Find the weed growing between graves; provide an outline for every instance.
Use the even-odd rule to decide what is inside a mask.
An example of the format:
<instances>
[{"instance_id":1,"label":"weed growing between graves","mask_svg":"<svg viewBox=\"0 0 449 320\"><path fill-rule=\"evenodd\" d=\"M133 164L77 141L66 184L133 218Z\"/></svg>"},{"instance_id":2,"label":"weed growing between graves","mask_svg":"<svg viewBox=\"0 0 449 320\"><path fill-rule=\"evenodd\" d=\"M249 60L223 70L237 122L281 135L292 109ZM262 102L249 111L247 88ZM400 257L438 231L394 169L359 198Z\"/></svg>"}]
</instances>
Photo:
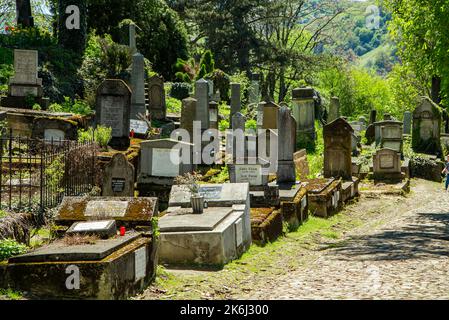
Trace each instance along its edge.
<instances>
[{"instance_id":1,"label":"weed growing between graves","mask_svg":"<svg viewBox=\"0 0 449 320\"><path fill-rule=\"evenodd\" d=\"M11 300L18 300L22 299L22 293L19 291L15 291L9 288L7 289L0 289L0 296L4 296Z\"/></svg>"},{"instance_id":2,"label":"weed growing between graves","mask_svg":"<svg viewBox=\"0 0 449 320\"><path fill-rule=\"evenodd\" d=\"M6 239L4 240L0 240L0 261L6 260L10 258L11 257L22 254L26 252L27 252L28 248L26 245L19 243L17 241L10 239Z\"/></svg>"},{"instance_id":3,"label":"weed growing between graves","mask_svg":"<svg viewBox=\"0 0 449 320\"><path fill-rule=\"evenodd\" d=\"M309 165L309 174L308 178L316 178L322 174L323 167L324 161L324 147L323 132L323 128L317 123L317 138L315 147L315 151L311 152L308 152L307 157Z\"/></svg>"}]
</instances>

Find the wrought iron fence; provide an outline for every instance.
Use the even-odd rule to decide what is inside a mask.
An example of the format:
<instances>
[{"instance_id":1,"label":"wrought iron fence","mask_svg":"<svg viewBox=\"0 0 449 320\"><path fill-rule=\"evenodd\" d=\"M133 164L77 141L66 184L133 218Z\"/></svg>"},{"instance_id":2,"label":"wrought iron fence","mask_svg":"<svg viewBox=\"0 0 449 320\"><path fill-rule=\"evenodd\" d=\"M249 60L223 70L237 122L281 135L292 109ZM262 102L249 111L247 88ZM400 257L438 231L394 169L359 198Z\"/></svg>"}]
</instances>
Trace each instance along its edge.
<instances>
[{"instance_id":1,"label":"wrought iron fence","mask_svg":"<svg viewBox=\"0 0 449 320\"><path fill-rule=\"evenodd\" d=\"M61 201L64 196L78 196L90 192L95 185L96 167L96 155L97 147L94 142L87 142L81 143L76 141L60 140L44 140L18 136L13 136L11 129L7 134L3 133L0 138L0 162L1 166L0 183L0 208L20 212L29 211L37 213L38 221L43 222L45 212L49 209L56 207Z\"/></svg>"}]
</instances>

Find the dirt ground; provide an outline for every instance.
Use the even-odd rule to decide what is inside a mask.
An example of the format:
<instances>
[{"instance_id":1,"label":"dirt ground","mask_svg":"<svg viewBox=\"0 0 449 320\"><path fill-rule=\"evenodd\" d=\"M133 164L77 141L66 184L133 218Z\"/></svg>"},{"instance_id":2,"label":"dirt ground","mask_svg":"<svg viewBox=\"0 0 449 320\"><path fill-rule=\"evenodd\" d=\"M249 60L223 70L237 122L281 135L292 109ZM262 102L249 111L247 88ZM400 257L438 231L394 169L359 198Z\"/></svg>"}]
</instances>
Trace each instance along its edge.
<instances>
[{"instance_id":1,"label":"dirt ground","mask_svg":"<svg viewBox=\"0 0 449 320\"><path fill-rule=\"evenodd\" d=\"M358 201L346 206L342 212L328 220L312 218L296 231L287 234L276 241L262 248L254 245L238 260L232 262L220 270L179 270L160 268L156 282L135 299L449 299L449 242L449 193L444 192L441 184L420 180L413 180L410 193L406 196L362 196Z\"/></svg>"}]
</instances>

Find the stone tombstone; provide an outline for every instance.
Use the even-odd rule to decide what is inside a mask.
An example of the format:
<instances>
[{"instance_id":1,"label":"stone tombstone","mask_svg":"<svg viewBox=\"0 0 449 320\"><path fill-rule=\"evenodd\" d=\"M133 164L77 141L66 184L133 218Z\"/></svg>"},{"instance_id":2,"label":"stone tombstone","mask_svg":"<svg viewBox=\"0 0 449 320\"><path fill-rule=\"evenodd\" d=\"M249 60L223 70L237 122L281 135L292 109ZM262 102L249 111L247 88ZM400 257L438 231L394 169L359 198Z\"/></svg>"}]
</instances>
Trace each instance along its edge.
<instances>
[{"instance_id":1,"label":"stone tombstone","mask_svg":"<svg viewBox=\"0 0 449 320\"><path fill-rule=\"evenodd\" d=\"M366 127L367 123L367 121L365 117L366 116L360 116L358 120L359 122L359 123L363 124L364 127Z\"/></svg>"},{"instance_id":2,"label":"stone tombstone","mask_svg":"<svg viewBox=\"0 0 449 320\"><path fill-rule=\"evenodd\" d=\"M214 84L213 80L209 79L205 81L209 82L208 83L208 90L209 100L215 99L214 98Z\"/></svg>"},{"instance_id":3,"label":"stone tombstone","mask_svg":"<svg viewBox=\"0 0 449 320\"><path fill-rule=\"evenodd\" d=\"M246 120L244 115L239 112L236 112L232 117L232 129L235 130L239 129L243 131L244 133L245 129L245 124Z\"/></svg>"},{"instance_id":4,"label":"stone tombstone","mask_svg":"<svg viewBox=\"0 0 449 320\"><path fill-rule=\"evenodd\" d=\"M129 46L130 48L132 53L134 53L137 51L136 40L136 26L134 23L130 23L132 24L129 24Z\"/></svg>"},{"instance_id":5,"label":"stone tombstone","mask_svg":"<svg viewBox=\"0 0 449 320\"><path fill-rule=\"evenodd\" d=\"M338 97L332 97L330 101L329 109L328 120L329 123L335 120L340 117L340 101Z\"/></svg>"},{"instance_id":6,"label":"stone tombstone","mask_svg":"<svg viewBox=\"0 0 449 320\"><path fill-rule=\"evenodd\" d=\"M57 143L61 140L77 140L78 132L77 134L78 127L76 122L72 121L62 118L58 118L36 117L33 121L31 137L34 139L43 139L47 142L52 142Z\"/></svg>"},{"instance_id":7,"label":"stone tombstone","mask_svg":"<svg viewBox=\"0 0 449 320\"><path fill-rule=\"evenodd\" d=\"M135 170L133 165L129 162L124 154L120 153L116 153L105 167L103 173L102 196L125 196L134 197L134 186Z\"/></svg>"},{"instance_id":8,"label":"stone tombstone","mask_svg":"<svg viewBox=\"0 0 449 320\"><path fill-rule=\"evenodd\" d=\"M375 180L392 180L401 179L402 175L401 168L401 158L400 153L394 150L388 148L384 148L377 151L373 158L373 171Z\"/></svg>"},{"instance_id":9,"label":"stone tombstone","mask_svg":"<svg viewBox=\"0 0 449 320\"><path fill-rule=\"evenodd\" d=\"M157 140L152 140L141 142L141 159L139 163L138 178L138 182L141 183L154 182L155 179L151 179L151 177L158 177L174 179L177 176L182 175L188 172L192 172L194 168L193 163L193 144L185 142L169 139L161 139Z\"/></svg>"},{"instance_id":10,"label":"stone tombstone","mask_svg":"<svg viewBox=\"0 0 449 320\"><path fill-rule=\"evenodd\" d=\"M263 186L268 184L268 169L269 165L268 161L258 158L246 158L242 159L238 159L235 164L228 164L229 175L231 183L243 183L247 182L251 187L258 186Z\"/></svg>"},{"instance_id":11,"label":"stone tombstone","mask_svg":"<svg viewBox=\"0 0 449 320\"><path fill-rule=\"evenodd\" d=\"M195 84L195 97L197 101L196 105L195 120L201 122L201 130L205 130L209 129L210 116L209 115L209 85L207 81L203 79L199 79Z\"/></svg>"},{"instance_id":12,"label":"stone tombstone","mask_svg":"<svg viewBox=\"0 0 449 320\"><path fill-rule=\"evenodd\" d=\"M377 110L374 109L370 111L370 117L369 124L374 124L377 120Z\"/></svg>"},{"instance_id":13,"label":"stone tombstone","mask_svg":"<svg viewBox=\"0 0 449 320\"><path fill-rule=\"evenodd\" d=\"M185 130L189 133L190 137L190 141L193 141L193 122L195 121L196 115L196 111L197 101L195 98L189 97L182 100L181 116L180 123L180 128Z\"/></svg>"},{"instance_id":14,"label":"stone tombstone","mask_svg":"<svg viewBox=\"0 0 449 320\"><path fill-rule=\"evenodd\" d=\"M352 149L352 135L354 132L352 128L346 120L340 118L328 124L323 128L324 146L324 178L340 177L346 180L352 180L352 161L351 157Z\"/></svg>"},{"instance_id":15,"label":"stone tombstone","mask_svg":"<svg viewBox=\"0 0 449 320\"><path fill-rule=\"evenodd\" d=\"M257 74L252 74L251 79L251 81L249 89L249 95L248 100L249 104L258 104L260 101L260 87L259 83L260 79L260 74L255 73Z\"/></svg>"},{"instance_id":16,"label":"stone tombstone","mask_svg":"<svg viewBox=\"0 0 449 320\"><path fill-rule=\"evenodd\" d=\"M119 148L127 148L129 145L130 117L131 94L131 90L123 80L113 79L108 79L103 81L97 89L96 102L96 126L100 125L112 128L112 139L110 143L111 146Z\"/></svg>"},{"instance_id":17,"label":"stone tombstone","mask_svg":"<svg viewBox=\"0 0 449 320\"><path fill-rule=\"evenodd\" d=\"M24 50L14 49L14 76L9 79L8 96L2 98L1 105L5 107L20 108L27 107L25 98L30 95L34 96L35 103L39 104L42 108L46 108L48 105L48 99L43 99L43 94L42 79L38 77L38 51L32 50Z\"/></svg>"},{"instance_id":18,"label":"stone tombstone","mask_svg":"<svg viewBox=\"0 0 449 320\"><path fill-rule=\"evenodd\" d=\"M149 112L152 120L165 120L166 116L166 108L167 110L165 96L164 82L163 78L155 75L148 80L148 86L149 108Z\"/></svg>"},{"instance_id":19,"label":"stone tombstone","mask_svg":"<svg viewBox=\"0 0 449 320\"><path fill-rule=\"evenodd\" d=\"M407 135L411 134L412 118L412 114L410 111L406 111L404 112L403 121L403 134L407 134Z\"/></svg>"},{"instance_id":20,"label":"stone tombstone","mask_svg":"<svg viewBox=\"0 0 449 320\"><path fill-rule=\"evenodd\" d=\"M307 136L309 140L313 141L316 139L315 122L315 103L314 96L315 94L313 88L307 87L299 88L293 89L292 94L292 104L293 116L296 121L297 128L296 130L297 140L300 141L305 136Z\"/></svg>"},{"instance_id":21,"label":"stone tombstone","mask_svg":"<svg viewBox=\"0 0 449 320\"><path fill-rule=\"evenodd\" d=\"M296 182L296 178L295 165L293 157L295 150L295 141L294 128L295 124L294 119L291 114L291 110L287 106L283 106L279 109L278 120L278 158L277 181L279 183L292 183Z\"/></svg>"},{"instance_id":22,"label":"stone tombstone","mask_svg":"<svg viewBox=\"0 0 449 320\"><path fill-rule=\"evenodd\" d=\"M279 113L280 106L275 103L271 101L270 102L266 102L263 108L263 114L262 129L278 129L278 111Z\"/></svg>"},{"instance_id":23,"label":"stone tombstone","mask_svg":"<svg viewBox=\"0 0 449 320\"><path fill-rule=\"evenodd\" d=\"M145 79L144 60L144 56L139 53L135 53L132 58L132 62L131 77L130 82L132 91L131 102L131 110L130 119L139 120L138 116L136 115L141 114L146 115L145 98Z\"/></svg>"},{"instance_id":24,"label":"stone tombstone","mask_svg":"<svg viewBox=\"0 0 449 320\"><path fill-rule=\"evenodd\" d=\"M231 111L230 115L231 119L234 114L241 111L241 84L239 83L231 83L231 103L230 101L231 107Z\"/></svg>"},{"instance_id":25,"label":"stone tombstone","mask_svg":"<svg viewBox=\"0 0 449 320\"><path fill-rule=\"evenodd\" d=\"M294 153L294 161L296 169L296 171L301 179L306 178L310 173L309 164L307 158L307 153L306 149L302 149Z\"/></svg>"},{"instance_id":26,"label":"stone tombstone","mask_svg":"<svg viewBox=\"0 0 449 320\"><path fill-rule=\"evenodd\" d=\"M218 130L218 126L219 122L218 117L218 108L219 106L217 102L215 101L210 101L209 104L210 128L213 129Z\"/></svg>"},{"instance_id":27,"label":"stone tombstone","mask_svg":"<svg viewBox=\"0 0 449 320\"><path fill-rule=\"evenodd\" d=\"M440 138L441 128L441 112L439 107L428 97L422 97L420 103L413 113L413 120L412 143L413 149L415 152L419 152L429 154L441 155L442 153Z\"/></svg>"},{"instance_id":28,"label":"stone tombstone","mask_svg":"<svg viewBox=\"0 0 449 320\"><path fill-rule=\"evenodd\" d=\"M385 121L380 123L376 123L376 132L378 128L380 131L379 137L380 143L381 148L387 148L395 150L402 153L402 143L403 145L402 138L403 130L401 122L391 121Z\"/></svg>"}]
</instances>

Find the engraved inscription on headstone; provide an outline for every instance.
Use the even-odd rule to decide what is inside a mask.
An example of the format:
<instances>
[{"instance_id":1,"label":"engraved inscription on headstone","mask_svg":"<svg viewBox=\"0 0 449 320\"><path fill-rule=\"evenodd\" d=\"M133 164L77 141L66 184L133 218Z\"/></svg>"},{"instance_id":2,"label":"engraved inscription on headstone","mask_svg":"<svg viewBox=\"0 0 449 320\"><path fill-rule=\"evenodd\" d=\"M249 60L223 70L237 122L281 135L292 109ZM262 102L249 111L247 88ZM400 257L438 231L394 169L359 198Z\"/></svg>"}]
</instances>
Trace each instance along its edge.
<instances>
[{"instance_id":1,"label":"engraved inscription on headstone","mask_svg":"<svg viewBox=\"0 0 449 320\"><path fill-rule=\"evenodd\" d=\"M210 186L206 187L200 187L199 190L199 194L203 196L204 196L205 199L220 199L221 197L222 186Z\"/></svg>"},{"instance_id":2,"label":"engraved inscription on headstone","mask_svg":"<svg viewBox=\"0 0 449 320\"><path fill-rule=\"evenodd\" d=\"M102 113L102 125L112 128L112 136L119 137L124 135L123 128L123 107L121 103L122 99L119 97L111 96L107 96L102 99L101 103Z\"/></svg>"},{"instance_id":3,"label":"engraved inscription on headstone","mask_svg":"<svg viewBox=\"0 0 449 320\"><path fill-rule=\"evenodd\" d=\"M123 178L112 178L111 187L113 192L123 192L125 188L126 180Z\"/></svg>"},{"instance_id":4,"label":"engraved inscription on headstone","mask_svg":"<svg viewBox=\"0 0 449 320\"><path fill-rule=\"evenodd\" d=\"M62 130L56 129L45 129L44 134L44 140L49 141L53 141L55 142L66 139L65 138L65 134Z\"/></svg>"},{"instance_id":5,"label":"engraved inscription on headstone","mask_svg":"<svg viewBox=\"0 0 449 320\"><path fill-rule=\"evenodd\" d=\"M134 130L134 133L139 134L145 135L147 133L148 129L148 125L145 121L132 119L130 121L130 131Z\"/></svg>"},{"instance_id":6,"label":"engraved inscription on headstone","mask_svg":"<svg viewBox=\"0 0 449 320\"><path fill-rule=\"evenodd\" d=\"M262 169L260 165L238 165L235 167L236 173L236 182L247 182L251 185L255 186L263 184L262 183L262 178L261 169Z\"/></svg>"},{"instance_id":7,"label":"engraved inscription on headstone","mask_svg":"<svg viewBox=\"0 0 449 320\"><path fill-rule=\"evenodd\" d=\"M394 168L394 157L391 155L381 155L380 158L380 168L383 169L389 169Z\"/></svg>"}]
</instances>

